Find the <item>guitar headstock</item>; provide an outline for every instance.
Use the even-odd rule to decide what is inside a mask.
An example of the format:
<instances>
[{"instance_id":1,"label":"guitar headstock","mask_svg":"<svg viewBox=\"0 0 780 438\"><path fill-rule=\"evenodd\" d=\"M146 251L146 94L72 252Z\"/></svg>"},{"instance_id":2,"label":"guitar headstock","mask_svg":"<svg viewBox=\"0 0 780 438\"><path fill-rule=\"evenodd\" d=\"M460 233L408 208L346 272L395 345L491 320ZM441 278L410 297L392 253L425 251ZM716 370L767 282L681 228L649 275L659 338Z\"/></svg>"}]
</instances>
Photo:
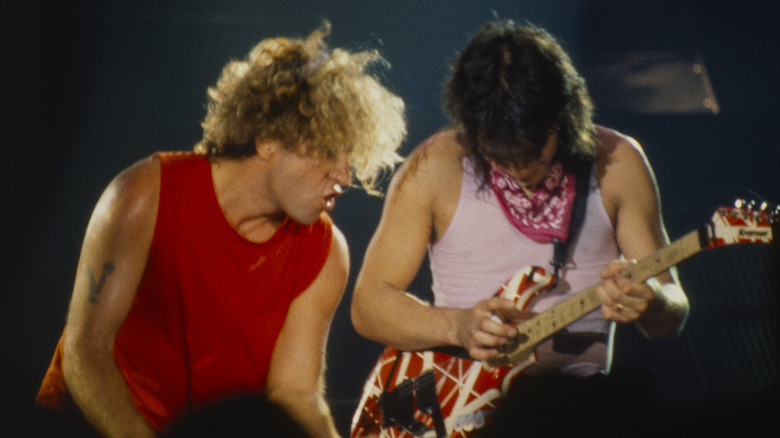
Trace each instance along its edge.
<instances>
[{"instance_id":1,"label":"guitar headstock","mask_svg":"<svg viewBox=\"0 0 780 438\"><path fill-rule=\"evenodd\" d=\"M766 202L758 204L754 201L747 201L739 198L732 207L721 207L716 210L709 225L709 241L706 247L713 247L737 243L773 243L773 232L772 225L780 221L780 205L771 206Z\"/></svg>"}]
</instances>

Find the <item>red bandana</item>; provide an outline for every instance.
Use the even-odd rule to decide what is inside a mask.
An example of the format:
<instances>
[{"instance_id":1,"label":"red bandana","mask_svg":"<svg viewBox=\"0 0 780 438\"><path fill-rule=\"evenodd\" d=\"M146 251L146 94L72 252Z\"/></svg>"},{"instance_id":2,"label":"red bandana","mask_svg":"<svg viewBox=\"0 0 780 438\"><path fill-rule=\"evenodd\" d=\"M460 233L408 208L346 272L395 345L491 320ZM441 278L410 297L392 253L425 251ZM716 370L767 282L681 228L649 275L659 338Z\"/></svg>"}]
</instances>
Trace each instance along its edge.
<instances>
[{"instance_id":1,"label":"red bandana","mask_svg":"<svg viewBox=\"0 0 780 438\"><path fill-rule=\"evenodd\" d=\"M550 166L547 174L543 182L530 197L506 174L494 168L489 171L490 183L508 220L526 236L539 243L551 243L555 237L563 241L567 238L569 225L572 214L572 208L575 195L575 180L573 172L564 173L560 161Z\"/></svg>"}]
</instances>

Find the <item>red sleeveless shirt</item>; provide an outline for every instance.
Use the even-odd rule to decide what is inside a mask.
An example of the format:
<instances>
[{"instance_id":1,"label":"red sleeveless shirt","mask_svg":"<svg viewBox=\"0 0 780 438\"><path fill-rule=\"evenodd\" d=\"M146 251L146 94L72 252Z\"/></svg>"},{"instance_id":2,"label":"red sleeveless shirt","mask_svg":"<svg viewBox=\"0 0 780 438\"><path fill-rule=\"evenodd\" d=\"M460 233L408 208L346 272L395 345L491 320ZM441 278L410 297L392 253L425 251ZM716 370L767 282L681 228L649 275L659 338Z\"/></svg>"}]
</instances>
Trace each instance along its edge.
<instances>
[{"instance_id":1,"label":"red sleeveless shirt","mask_svg":"<svg viewBox=\"0 0 780 438\"><path fill-rule=\"evenodd\" d=\"M140 411L154 428L161 429L177 416L184 414L190 404L194 407L219 397L263 390L273 349L291 302L311 284L322 268L328 255L332 236L331 219L324 213L313 225L302 225L290 219L284 221L271 239L263 243L253 243L240 236L224 217L213 190L210 163L203 157L190 153L162 153L161 186L157 222L146 268L132 307L116 338L114 356ZM38 398L39 404L64 399L51 393L65 388L61 375L62 345L61 341Z\"/></svg>"}]
</instances>

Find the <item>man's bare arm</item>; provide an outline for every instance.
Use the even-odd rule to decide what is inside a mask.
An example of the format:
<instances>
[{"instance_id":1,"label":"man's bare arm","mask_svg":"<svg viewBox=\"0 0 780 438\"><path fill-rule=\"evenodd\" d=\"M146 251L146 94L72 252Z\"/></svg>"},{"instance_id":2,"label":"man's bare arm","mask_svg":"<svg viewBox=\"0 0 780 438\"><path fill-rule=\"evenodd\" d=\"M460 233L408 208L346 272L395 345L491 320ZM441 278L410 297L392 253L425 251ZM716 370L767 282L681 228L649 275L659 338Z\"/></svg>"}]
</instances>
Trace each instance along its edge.
<instances>
[{"instance_id":1,"label":"man's bare arm","mask_svg":"<svg viewBox=\"0 0 780 438\"><path fill-rule=\"evenodd\" d=\"M99 432L108 437L153 437L155 432L138 411L122 376L114 361L113 350L115 337L130 308L143 272L154 227L159 185L159 163L151 159L140 163L119 175L107 188L98 202L90 220L82 247L65 333L63 360L63 371L68 390L87 419Z\"/></svg>"},{"instance_id":2,"label":"man's bare arm","mask_svg":"<svg viewBox=\"0 0 780 438\"><path fill-rule=\"evenodd\" d=\"M517 333L513 325L497 323L492 316L496 313L506 313L509 320L517 311L511 301L494 298L483 301L471 309L440 308L428 305L406 291L423 263L428 244L436 238L437 222L456 208L460 185L462 150L448 134L439 134L417 148L396 174L390 186L379 225L368 247L356 284L351 307L352 322L358 333L372 340L404 350L415 350L448 345L464 347L474 359L485 359L497 353L495 347Z\"/></svg>"},{"instance_id":3,"label":"man's bare arm","mask_svg":"<svg viewBox=\"0 0 780 438\"><path fill-rule=\"evenodd\" d=\"M639 145L631 139L620 136L610 137L616 143L608 159L609 163L601 184L604 195L615 205L615 216L616 236L621 252L627 260L640 260L668 243L668 238L663 225L660 200L653 172ZM674 269L660 275L646 284L631 282L617 275L622 265L613 263L602 272L602 277L611 279L603 292L605 304L603 310L605 317L621 322L636 321L638 327L648 338L666 338L676 335L682 329L689 311L688 301L676 277Z\"/></svg>"},{"instance_id":4,"label":"man's bare arm","mask_svg":"<svg viewBox=\"0 0 780 438\"><path fill-rule=\"evenodd\" d=\"M332 438L338 436L328 407L324 398L323 376L325 368L325 351L331 320L345 287L349 269L349 258L347 244L342 234L334 225L332 242L328 257L322 270L310 287L293 301L276 344L270 366L266 390L269 399L283 407L296 422L312 437Z\"/></svg>"}]
</instances>

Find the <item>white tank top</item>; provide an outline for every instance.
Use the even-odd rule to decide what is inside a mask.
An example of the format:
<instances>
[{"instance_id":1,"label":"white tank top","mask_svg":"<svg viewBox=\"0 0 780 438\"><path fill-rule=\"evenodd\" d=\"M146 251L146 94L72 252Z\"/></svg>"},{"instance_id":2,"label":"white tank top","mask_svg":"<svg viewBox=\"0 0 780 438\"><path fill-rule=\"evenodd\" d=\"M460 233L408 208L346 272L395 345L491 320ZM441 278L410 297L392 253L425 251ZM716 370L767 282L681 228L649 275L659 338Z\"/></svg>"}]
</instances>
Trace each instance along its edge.
<instances>
[{"instance_id":1,"label":"white tank top","mask_svg":"<svg viewBox=\"0 0 780 438\"><path fill-rule=\"evenodd\" d=\"M507 220L492 189L478 190L479 181L468 158L463 159L464 170L458 206L449 226L440 239L429 247L429 257L433 283L432 288L436 306L467 308L493 295L517 271L527 266L539 266L552 271L553 244L540 244L526 237ZM619 257L619 251L614 236L614 230L605 210L595 175L590 178L590 189L584 221L574 244L568 265L562 270L558 288L541 294L531 305L530 310L540 312L572 294L600 281L599 274L608 262ZM599 309L585 316L568 327L569 331L602 333L607 335L607 344L596 344L584 354L570 357L553 352L550 345L542 345L537 352L538 368L544 368L545 364L567 374L586 375L608 371L611 359L611 347L614 324L602 318ZM545 357L544 351L555 357Z\"/></svg>"}]
</instances>

